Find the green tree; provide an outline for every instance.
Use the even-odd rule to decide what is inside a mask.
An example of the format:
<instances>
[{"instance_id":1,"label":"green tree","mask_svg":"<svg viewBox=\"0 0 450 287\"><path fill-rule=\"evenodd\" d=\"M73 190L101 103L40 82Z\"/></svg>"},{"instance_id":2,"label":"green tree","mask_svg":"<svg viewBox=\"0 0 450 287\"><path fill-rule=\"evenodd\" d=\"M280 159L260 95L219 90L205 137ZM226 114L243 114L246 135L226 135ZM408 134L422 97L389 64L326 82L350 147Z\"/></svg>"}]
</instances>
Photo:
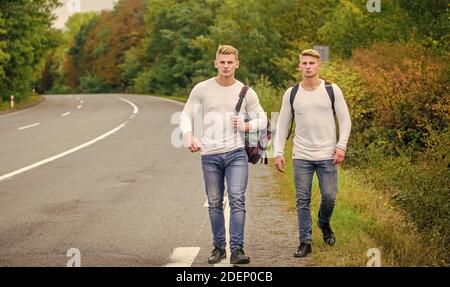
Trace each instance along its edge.
<instances>
[{"instance_id":1,"label":"green tree","mask_svg":"<svg viewBox=\"0 0 450 287\"><path fill-rule=\"evenodd\" d=\"M59 5L57 0L37 0L33 1L27 0L5 0L0 2L0 80L0 95L5 100L10 94L14 94L19 101L28 95L38 79L43 68L44 60L49 50L57 45L57 35L51 27L53 19L52 11Z\"/></svg>"},{"instance_id":2,"label":"green tree","mask_svg":"<svg viewBox=\"0 0 450 287\"><path fill-rule=\"evenodd\" d=\"M149 0L148 5L148 11L145 18L148 29L148 38L146 42L145 52L148 63L145 68L138 77L139 87L149 92L158 92L162 94L173 94L192 86L192 79L204 74L211 75L212 55L206 54L196 41L197 38L208 37L208 28L214 24L217 9L223 4L217 0L201 0L175 1ZM207 68L202 60L208 57L210 59ZM146 75L146 79L141 75Z\"/></svg>"},{"instance_id":3,"label":"green tree","mask_svg":"<svg viewBox=\"0 0 450 287\"><path fill-rule=\"evenodd\" d=\"M347 57L351 56L352 50L356 48L367 48L377 41L390 41L407 40L412 22L405 11L400 6L398 1L383 1L380 13L374 12L370 13L367 9L367 1L353 0L341 0L335 8L333 12L328 16L326 22L319 28L319 40L323 43L329 45L331 52L341 56Z\"/></svg>"},{"instance_id":4,"label":"green tree","mask_svg":"<svg viewBox=\"0 0 450 287\"><path fill-rule=\"evenodd\" d=\"M95 16L97 17L90 18L86 23L82 24L78 32L75 36L72 43L69 47L67 54L64 58L63 67L62 77L64 85L74 90L78 89L80 83L80 79L85 73L86 68L84 67L85 59L85 55L84 46L90 31L94 26L98 20L99 16Z\"/></svg>"}]
</instances>

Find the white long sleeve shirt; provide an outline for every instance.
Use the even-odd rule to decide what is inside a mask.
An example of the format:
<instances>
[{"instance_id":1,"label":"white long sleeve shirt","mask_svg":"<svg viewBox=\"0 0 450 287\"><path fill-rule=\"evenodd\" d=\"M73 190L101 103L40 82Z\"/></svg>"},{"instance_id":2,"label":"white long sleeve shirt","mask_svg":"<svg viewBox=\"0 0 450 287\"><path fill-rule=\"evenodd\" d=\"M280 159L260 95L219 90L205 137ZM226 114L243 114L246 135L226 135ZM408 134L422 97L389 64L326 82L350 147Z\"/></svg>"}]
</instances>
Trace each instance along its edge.
<instances>
[{"instance_id":1,"label":"white long sleeve shirt","mask_svg":"<svg viewBox=\"0 0 450 287\"><path fill-rule=\"evenodd\" d=\"M239 96L241 90L244 84L237 80L233 85L225 87L218 84L214 77L205 81L198 83L192 90L180 117L180 128L183 134L189 132L193 132L194 136L201 139L201 154L204 155L228 152L245 146L244 133L238 131L236 132L232 126L232 119ZM267 117L259 102L257 95L253 89L249 88L242 103L240 117L243 118L246 116L250 117L251 132L261 130L265 128L267 124Z\"/></svg>"},{"instance_id":2,"label":"white long sleeve shirt","mask_svg":"<svg viewBox=\"0 0 450 287\"><path fill-rule=\"evenodd\" d=\"M324 80L314 91L307 91L300 85L293 104L295 115L295 135L293 141L294 145L292 155L293 159L316 160L325 160L332 159L335 148L338 147L345 151L350 133L351 129L351 121L347 105L343 96L341 89L336 85L332 83L335 97L335 101L334 105L339 127L339 139L336 143L336 128L331 102L325 87ZM275 156L284 156L284 152L286 140L289 131L292 115L290 100L291 87L285 93L283 97L281 109L277 125L277 133L275 137Z\"/></svg>"}]
</instances>

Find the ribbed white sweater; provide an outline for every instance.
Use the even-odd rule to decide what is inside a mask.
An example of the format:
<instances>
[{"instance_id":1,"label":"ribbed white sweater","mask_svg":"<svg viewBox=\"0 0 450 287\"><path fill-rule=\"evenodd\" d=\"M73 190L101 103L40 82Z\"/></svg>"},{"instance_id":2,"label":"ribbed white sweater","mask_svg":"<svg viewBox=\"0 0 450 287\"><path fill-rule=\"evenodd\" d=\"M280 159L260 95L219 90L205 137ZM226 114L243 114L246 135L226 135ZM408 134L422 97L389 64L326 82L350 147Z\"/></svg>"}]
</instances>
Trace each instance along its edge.
<instances>
[{"instance_id":1,"label":"ribbed white sweater","mask_svg":"<svg viewBox=\"0 0 450 287\"><path fill-rule=\"evenodd\" d=\"M214 77L205 81L198 83L192 90L180 118L180 128L183 134L194 131L194 136L201 139L201 155L215 154L227 152L244 146L243 132L235 132L233 127L231 118L234 114L235 107L238 101L241 89L244 85L240 81L236 81L233 85L225 87L218 84ZM259 102L257 95L254 90L250 88L247 92L246 96L242 104L240 115L243 119L246 115L250 117L251 131L263 130L267 124L267 117Z\"/></svg>"},{"instance_id":2,"label":"ribbed white sweater","mask_svg":"<svg viewBox=\"0 0 450 287\"><path fill-rule=\"evenodd\" d=\"M332 84L334 90L335 100L334 104L339 126L339 139L336 143L336 127L332 109L331 101L325 87L324 80L314 91L307 91L300 86L294 101L295 119L295 132L292 159L319 160L333 159L333 153L336 147L346 150L347 144L351 129L351 121L347 105L343 96L341 89L336 85ZM280 113L277 125L277 131L274 144L275 148L275 156L279 156L284 155L285 144L292 118L290 99L291 87L284 94Z\"/></svg>"}]
</instances>

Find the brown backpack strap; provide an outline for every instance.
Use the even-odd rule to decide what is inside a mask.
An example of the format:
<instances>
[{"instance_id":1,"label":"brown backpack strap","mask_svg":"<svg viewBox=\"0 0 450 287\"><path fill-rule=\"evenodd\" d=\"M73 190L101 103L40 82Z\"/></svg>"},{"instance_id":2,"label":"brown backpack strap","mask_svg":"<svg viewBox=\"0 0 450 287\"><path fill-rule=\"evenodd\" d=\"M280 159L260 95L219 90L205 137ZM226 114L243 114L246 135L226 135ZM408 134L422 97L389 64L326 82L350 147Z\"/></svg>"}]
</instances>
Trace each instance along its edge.
<instances>
[{"instance_id":1,"label":"brown backpack strap","mask_svg":"<svg viewBox=\"0 0 450 287\"><path fill-rule=\"evenodd\" d=\"M249 88L249 87L244 85L241 90L239 95L239 99L237 105L236 103L235 112L238 113L239 113L242 105L243 99L244 99Z\"/></svg>"}]
</instances>

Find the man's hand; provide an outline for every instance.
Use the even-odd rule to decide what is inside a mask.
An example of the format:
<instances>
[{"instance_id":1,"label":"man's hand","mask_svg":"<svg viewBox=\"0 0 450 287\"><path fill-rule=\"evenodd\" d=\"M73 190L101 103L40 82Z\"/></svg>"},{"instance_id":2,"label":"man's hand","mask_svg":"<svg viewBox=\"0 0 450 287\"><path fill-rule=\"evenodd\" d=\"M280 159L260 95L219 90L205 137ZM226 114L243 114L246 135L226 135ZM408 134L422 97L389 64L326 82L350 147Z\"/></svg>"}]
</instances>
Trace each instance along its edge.
<instances>
[{"instance_id":1,"label":"man's hand","mask_svg":"<svg viewBox=\"0 0 450 287\"><path fill-rule=\"evenodd\" d=\"M236 132L237 131L246 132L250 130L250 125L248 122L244 122L244 121L241 117L237 116L233 116L232 119L232 126Z\"/></svg>"},{"instance_id":2,"label":"man's hand","mask_svg":"<svg viewBox=\"0 0 450 287\"><path fill-rule=\"evenodd\" d=\"M276 156L275 163L276 169L280 172L284 172L285 162L284 156L278 156L277 158Z\"/></svg>"},{"instance_id":3,"label":"man's hand","mask_svg":"<svg viewBox=\"0 0 450 287\"><path fill-rule=\"evenodd\" d=\"M186 147L192 152L194 152L201 151L201 147L197 139L193 136L192 132L187 132L184 136L184 141L185 147Z\"/></svg>"},{"instance_id":4,"label":"man's hand","mask_svg":"<svg viewBox=\"0 0 450 287\"><path fill-rule=\"evenodd\" d=\"M336 164L340 164L344 160L345 156L345 151L339 148L336 148L333 154L333 164L338 165Z\"/></svg>"}]
</instances>

